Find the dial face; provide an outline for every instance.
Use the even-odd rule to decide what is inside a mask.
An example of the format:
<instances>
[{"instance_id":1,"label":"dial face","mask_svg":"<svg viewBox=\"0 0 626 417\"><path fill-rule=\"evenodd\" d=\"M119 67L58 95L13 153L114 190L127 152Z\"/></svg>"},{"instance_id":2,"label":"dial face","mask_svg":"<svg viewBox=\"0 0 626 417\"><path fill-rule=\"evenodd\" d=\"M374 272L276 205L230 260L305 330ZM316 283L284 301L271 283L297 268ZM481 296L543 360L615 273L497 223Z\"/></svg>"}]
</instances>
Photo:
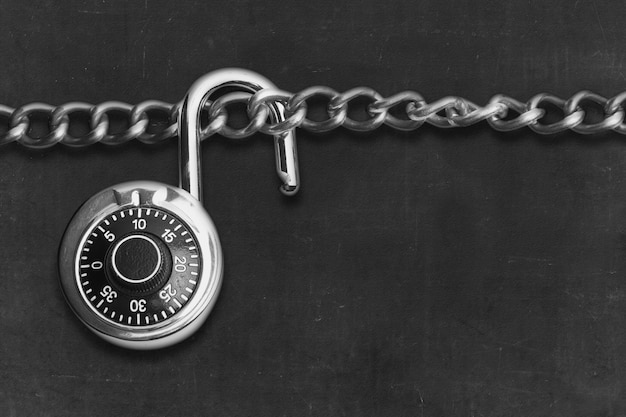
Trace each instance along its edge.
<instances>
[{"instance_id":1,"label":"dial face","mask_svg":"<svg viewBox=\"0 0 626 417\"><path fill-rule=\"evenodd\" d=\"M159 207L134 207L117 210L95 225L87 234L79 250L76 265L76 276L82 297L92 309L105 319L111 322L128 326L144 327L154 325L175 315L194 295L201 272L202 265L200 249L192 231L177 216Z\"/></svg>"}]
</instances>

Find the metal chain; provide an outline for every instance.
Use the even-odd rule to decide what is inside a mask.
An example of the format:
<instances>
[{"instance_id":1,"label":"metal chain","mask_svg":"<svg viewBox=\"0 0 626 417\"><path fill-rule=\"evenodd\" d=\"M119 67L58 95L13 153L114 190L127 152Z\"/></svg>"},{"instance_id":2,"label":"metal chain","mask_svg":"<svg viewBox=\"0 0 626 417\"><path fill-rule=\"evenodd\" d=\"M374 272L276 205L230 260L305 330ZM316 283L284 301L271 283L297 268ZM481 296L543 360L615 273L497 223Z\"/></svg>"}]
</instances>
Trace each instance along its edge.
<instances>
[{"instance_id":1,"label":"metal chain","mask_svg":"<svg viewBox=\"0 0 626 417\"><path fill-rule=\"evenodd\" d=\"M626 100L626 91L608 99L589 91L580 91L566 100L547 93L537 94L525 103L505 95L494 95L485 106L479 106L462 97L448 96L429 103L417 92L405 91L386 97L367 87L357 87L341 93L324 86L313 86L294 94L275 89L262 90L253 95L242 92L232 92L204 105L209 120L201 133L203 140L215 134L234 139L244 138L258 132L274 135L298 127L317 133L330 131L341 126L354 131L372 131L384 124L400 131L411 131L427 123L440 128L466 127L484 121L497 131L510 131L527 127L540 134L553 134L569 130L582 134L590 134L613 131L626 135L625 111L621 104ZM109 145L121 144L134 139L151 144L176 136L179 105L150 99L135 105L110 100L96 105L80 102L72 102L57 106L41 103L31 103L16 109L0 104L0 119L6 122L6 129L0 128L0 145L16 142L28 148L43 149L59 143L73 147L81 147L100 142ZM236 103L247 104L249 123L245 127L237 129L230 127L228 108ZM41 137L31 137L32 117L35 113L47 117L49 131ZM70 134L70 124L79 122L69 117L79 113L88 116L87 133L76 138ZM109 132L109 115L113 112L124 114L127 120L126 130L114 133ZM286 120L272 124L268 118L268 105L280 102L286 109ZM309 118L309 108L315 100L326 102L325 113L319 121ZM164 128L155 130L153 117L157 112L166 117ZM555 122L546 123L541 120L548 114L548 106L560 114ZM601 110L596 122L587 122L593 102ZM351 117L359 107L364 116L360 121Z\"/></svg>"}]
</instances>

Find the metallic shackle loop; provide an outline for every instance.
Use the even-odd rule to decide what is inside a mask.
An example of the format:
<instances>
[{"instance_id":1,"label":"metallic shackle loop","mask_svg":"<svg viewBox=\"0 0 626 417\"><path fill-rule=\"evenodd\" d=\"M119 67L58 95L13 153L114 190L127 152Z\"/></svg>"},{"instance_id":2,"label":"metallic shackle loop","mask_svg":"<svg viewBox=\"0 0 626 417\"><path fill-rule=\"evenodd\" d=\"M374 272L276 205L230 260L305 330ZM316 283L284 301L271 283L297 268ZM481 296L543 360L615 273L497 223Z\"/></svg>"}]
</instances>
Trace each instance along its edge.
<instances>
[{"instance_id":1,"label":"metallic shackle loop","mask_svg":"<svg viewBox=\"0 0 626 417\"><path fill-rule=\"evenodd\" d=\"M267 88L276 89L275 85L263 76L248 70L236 68L225 68L208 73L196 81L189 90L183 101L179 115L179 129L180 187L184 189L197 199L202 201L202 196L200 150L201 132L200 113L208 97L224 88L241 90L252 94ZM274 135L274 141L277 172L283 183L280 189L283 194L292 195L298 191L299 185L299 178L295 131L293 129ZM270 105L270 117L274 124L285 120L285 108L283 104L276 102Z\"/></svg>"}]
</instances>

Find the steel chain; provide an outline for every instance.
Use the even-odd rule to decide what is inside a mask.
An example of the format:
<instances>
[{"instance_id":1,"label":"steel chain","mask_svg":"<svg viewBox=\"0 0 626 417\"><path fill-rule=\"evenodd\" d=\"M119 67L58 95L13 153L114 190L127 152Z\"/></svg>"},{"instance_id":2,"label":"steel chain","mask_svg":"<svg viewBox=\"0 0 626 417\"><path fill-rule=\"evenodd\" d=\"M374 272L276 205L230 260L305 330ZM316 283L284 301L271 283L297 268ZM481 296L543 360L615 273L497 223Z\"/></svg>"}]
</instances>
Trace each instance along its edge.
<instances>
[{"instance_id":1,"label":"steel chain","mask_svg":"<svg viewBox=\"0 0 626 417\"><path fill-rule=\"evenodd\" d=\"M340 93L326 86L313 86L294 94L280 90L268 89L262 90L253 95L243 92L233 92L205 104L208 122L201 132L203 140L215 134L235 139L246 137L258 132L276 134L300 127L312 132L321 133L343 126L353 131L372 131L384 124L401 131L411 131L427 123L440 128L464 127L485 121L496 131L510 131L527 127L540 134L553 134L570 130L580 134L591 134L610 131L626 134L625 111L622 105L626 98L626 91L608 99L590 91L580 91L566 100L550 94L537 94L525 103L505 95L494 95L484 107L461 97L448 96L429 103L417 92L405 91L386 97L367 87L359 87ZM72 102L56 106L44 103L31 103L15 109L0 103L0 120L4 120L5 128L0 128L0 145L16 142L28 148L43 149L59 143L73 147L87 146L99 142L109 145L121 144L134 139L151 144L176 136L179 104L150 100L134 105L116 101L110 101L95 105L81 102ZM249 121L245 127L236 129L228 125L229 116L228 107L236 103L247 105ZM70 124L80 122L71 120L70 116L79 112L88 117L87 133L77 138L70 134ZM31 118L35 113L47 117L49 131L40 137L31 137ZM126 130L114 133L110 132L109 115L112 111L123 114L127 120ZM325 113L320 121L309 118L309 107L314 99L326 102ZM272 124L268 118L270 105L285 106L286 120ZM545 123L542 119L549 113L548 107L554 108L559 114L556 121ZM596 122L588 122L590 104L601 110ZM156 112L165 117L164 128L155 129L153 116ZM365 116L357 119L352 117L358 107ZM356 101L367 102L364 106Z\"/></svg>"}]
</instances>

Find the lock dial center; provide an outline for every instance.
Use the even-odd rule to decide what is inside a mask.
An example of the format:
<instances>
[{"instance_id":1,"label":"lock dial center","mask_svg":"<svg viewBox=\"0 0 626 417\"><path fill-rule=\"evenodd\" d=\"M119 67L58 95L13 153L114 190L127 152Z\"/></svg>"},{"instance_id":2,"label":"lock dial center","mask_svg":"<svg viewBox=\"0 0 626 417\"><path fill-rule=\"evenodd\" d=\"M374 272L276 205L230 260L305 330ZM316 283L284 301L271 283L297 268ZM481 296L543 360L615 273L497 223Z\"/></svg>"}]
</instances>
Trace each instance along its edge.
<instances>
[{"instance_id":1,"label":"lock dial center","mask_svg":"<svg viewBox=\"0 0 626 417\"><path fill-rule=\"evenodd\" d=\"M162 254L156 242L148 236L141 234L132 234L122 239L114 246L110 258L112 267L117 276L123 280L131 284L143 283L153 278L159 272L162 262Z\"/></svg>"},{"instance_id":2,"label":"lock dial center","mask_svg":"<svg viewBox=\"0 0 626 417\"><path fill-rule=\"evenodd\" d=\"M108 321L129 326L151 326L170 318L185 306L194 295L201 273L202 263L197 241L189 227L174 214L158 207L133 207L120 209L110 214L96 224L86 236L79 251L76 267L82 297L93 311Z\"/></svg>"}]
</instances>

